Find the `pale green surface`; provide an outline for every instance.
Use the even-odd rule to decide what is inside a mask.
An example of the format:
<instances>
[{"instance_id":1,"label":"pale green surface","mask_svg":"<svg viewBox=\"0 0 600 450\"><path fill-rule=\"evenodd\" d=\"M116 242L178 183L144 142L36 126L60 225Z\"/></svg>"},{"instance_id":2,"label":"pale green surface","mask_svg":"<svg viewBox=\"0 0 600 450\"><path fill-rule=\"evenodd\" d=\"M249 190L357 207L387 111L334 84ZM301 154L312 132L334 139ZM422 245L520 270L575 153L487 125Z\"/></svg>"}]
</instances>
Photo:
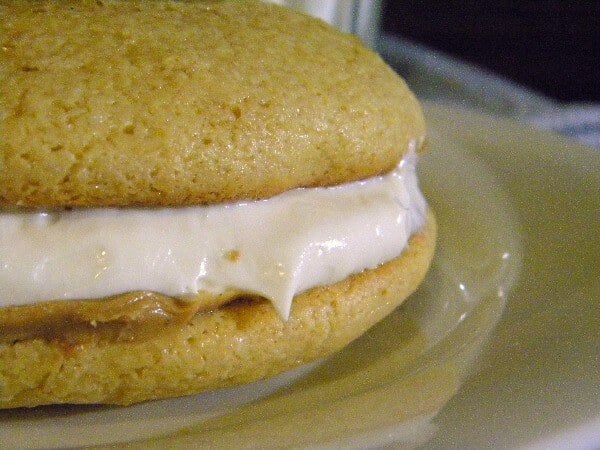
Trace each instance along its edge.
<instances>
[{"instance_id":1,"label":"pale green surface","mask_svg":"<svg viewBox=\"0 0 600 450\"><path fill-rule=\"evenodd\" d=\"M199 447L346 446L386 445L394 441L438 447L504 447L530 440L600 415L598 272L600 189L600 154L549 135L538 134L509 122L503 122L459 111L430 106L426 109L431 131L431 148L422 165L422 184L437 212L440 229L439 249L432 272L416 296L358 341L299 380L280 380L283 390L242 408L234 406L282 387L271 383L173 401L154 402L129 408L46 409L33 413L1 413L0 418L0 447L96 445L159 435L182 427L186 430L164 440L140 443L134 447ZM476 358L504 308L503 294L518 274L519 280L509 297L500 324L480 358ZM433 423L429 419L459 390ZM475 373L460 389L461 380ZM228 411L224 418L207 420Z\"/></svg>"},{"instance_id":2,"label":"pale green surface","mask_svg":"<svg viewBox=\"0 0 600 450\"><path fill-rule=\"evenodd\" d=\"M484 160L497 175L501 187L507 191L520 218L524 251L523 269L518 283L509 297L508 305L495 334L481 360L481 369L449 404L437 420L442 429L430 444L430 448L477 448L485 446L508 448L556 435L570 428L600 419L600 151L574 144L560 137L537 132L533 129L464 112L429 107L428 119L435 127L436 133ZM600 445L600 429L595 429L596 445Z\"/></svg>"}]
</instances>

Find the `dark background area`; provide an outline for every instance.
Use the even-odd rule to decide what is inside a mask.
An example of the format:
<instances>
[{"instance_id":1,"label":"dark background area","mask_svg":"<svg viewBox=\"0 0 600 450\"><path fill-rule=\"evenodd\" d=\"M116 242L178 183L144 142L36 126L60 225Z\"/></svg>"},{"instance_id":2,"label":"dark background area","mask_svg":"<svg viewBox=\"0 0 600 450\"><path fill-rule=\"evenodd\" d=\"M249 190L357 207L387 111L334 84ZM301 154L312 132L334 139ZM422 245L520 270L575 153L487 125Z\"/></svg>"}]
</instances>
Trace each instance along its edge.
<instances>
[{"instance_id":1,"label":"dark background area","mask_svg":"<svg viewBox=\"0 0 600 450\"><path fill-rule=\"evenodd\" d=\"M384 0L382 14L382 29L384 33L392 33L424 45L465 61L485 68L547 96L562 101L600 101L600 1L518 0L478 1L410 1Z\"/></svg>"}]
</instances>

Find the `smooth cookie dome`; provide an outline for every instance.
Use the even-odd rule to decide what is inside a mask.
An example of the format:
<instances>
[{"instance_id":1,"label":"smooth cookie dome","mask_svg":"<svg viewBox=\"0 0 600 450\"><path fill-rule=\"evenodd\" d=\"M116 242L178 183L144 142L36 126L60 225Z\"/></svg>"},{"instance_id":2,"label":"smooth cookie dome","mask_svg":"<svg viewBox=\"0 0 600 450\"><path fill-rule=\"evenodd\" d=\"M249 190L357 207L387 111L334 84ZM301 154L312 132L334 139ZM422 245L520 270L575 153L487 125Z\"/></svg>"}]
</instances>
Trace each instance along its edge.
<instances>
[{"instance_id":1,"label":"smooth cookie dome","mask_svg":"<svg viewBox=\"0 0 600 450\"><path fill-rule=\"evenodd\" d=\"M0 205L40 207L88 206L177 206L268 197L296 187L339 184L390 171L411 145L419 146L423 139L424 123L419 104L401 79L381 59L352 36L340 33L319 21L273 5L253 2L79 1L11 1L0 6L2 21L0 144Z\"/></svg>"}]
</instances>

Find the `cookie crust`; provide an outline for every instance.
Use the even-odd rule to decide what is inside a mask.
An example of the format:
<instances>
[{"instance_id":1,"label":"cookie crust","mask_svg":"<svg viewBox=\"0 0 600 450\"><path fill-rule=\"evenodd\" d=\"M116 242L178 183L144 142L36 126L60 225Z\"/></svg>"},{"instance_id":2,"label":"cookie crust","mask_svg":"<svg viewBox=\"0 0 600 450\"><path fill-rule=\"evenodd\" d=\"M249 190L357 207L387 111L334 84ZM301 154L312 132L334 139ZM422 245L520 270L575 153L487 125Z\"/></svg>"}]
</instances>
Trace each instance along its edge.
<instances>
[{"instance_id":1,"label":"cookie crust","mask_svg":"<svg viewBox=\"0 0 600 450\"><path fill-rule=\"evenodd\" d=\"M293 188L332 185L366 178L392 170L410 146L420 147L424 133L424 122L420 106L404 82L381 59L352 36L341 33L315 19L263 2L88 1L84 0L43 1L12 0L0 2L3 40L0 88L0 207L180 206L269 197Z\"/></svg>"}]
</instances>

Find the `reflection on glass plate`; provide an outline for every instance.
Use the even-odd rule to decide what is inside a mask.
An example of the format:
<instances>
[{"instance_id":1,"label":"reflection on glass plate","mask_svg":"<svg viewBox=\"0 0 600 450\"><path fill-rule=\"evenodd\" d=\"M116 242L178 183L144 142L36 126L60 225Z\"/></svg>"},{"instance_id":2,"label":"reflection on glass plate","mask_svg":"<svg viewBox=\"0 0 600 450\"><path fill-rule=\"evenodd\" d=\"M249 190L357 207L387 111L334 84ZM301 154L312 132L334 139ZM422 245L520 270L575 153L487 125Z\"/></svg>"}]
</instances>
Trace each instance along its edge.
<instances>
[{"instance_id":1,"label":"reflection on glass plate","mask_svg":"<svg viewBox=\"0 0 600 450\"><path fill-rule=\"evenodd\" d=\"M431 105L426 110L430 125L430 150L422 164L422 184L436 212L439 224L439 245L434 265L421 289L397 311L343 351L329 359L277 379L248 386L174 400L151 402L127 408L93 407L64 407L0 412L0 448L100 446L127 442L132 448L192 448L205 447L254 448L311 446L326 447L407 446L469 447L496 444L501 447L530 442L562 430L551 426L561 419L563 427L578 425L600 415L598 357L591 347L598 343L598 307L589 308L598 298L597 262L600 161L588 151L551 136L533 134L517 125ZM556 410L553 423L535 416L536 411ZM572 382L585 401L569 394L562 382ZM559 384L552 384L554 368L562 370ZM571 327L576 317L579 327L547 330L547 326ZM566 399L571 401L566 410L555 402ZM571 345L584 341L592 343L573 350ZM578 365L567 365L580 357L588 358ZM582 163L593 157L590 170ZM566 318L554 320L558 309ZM529 401L548 400L540 406Z\"/></svg>"},{"instance_id":2,"label":"reflection on glass plate","mask_svg":"<svg viewBox=\"0 0 600 450\"><path fill-rule=\"evenodd\" d=\"M440 430L428 444L427 448L512 448L531 445L540 448L565 448L559 444L568 438L568 448L600 448L600 151L576 144L556 135L540 132L532 128L459 110L430 106L426 111L436 139L450 142L470 155L484 161L513 205L518 216L523 258L518 282L511 290L504 313L480 358L478 368L436 419Z\"/></svg>"}]
</instances>

